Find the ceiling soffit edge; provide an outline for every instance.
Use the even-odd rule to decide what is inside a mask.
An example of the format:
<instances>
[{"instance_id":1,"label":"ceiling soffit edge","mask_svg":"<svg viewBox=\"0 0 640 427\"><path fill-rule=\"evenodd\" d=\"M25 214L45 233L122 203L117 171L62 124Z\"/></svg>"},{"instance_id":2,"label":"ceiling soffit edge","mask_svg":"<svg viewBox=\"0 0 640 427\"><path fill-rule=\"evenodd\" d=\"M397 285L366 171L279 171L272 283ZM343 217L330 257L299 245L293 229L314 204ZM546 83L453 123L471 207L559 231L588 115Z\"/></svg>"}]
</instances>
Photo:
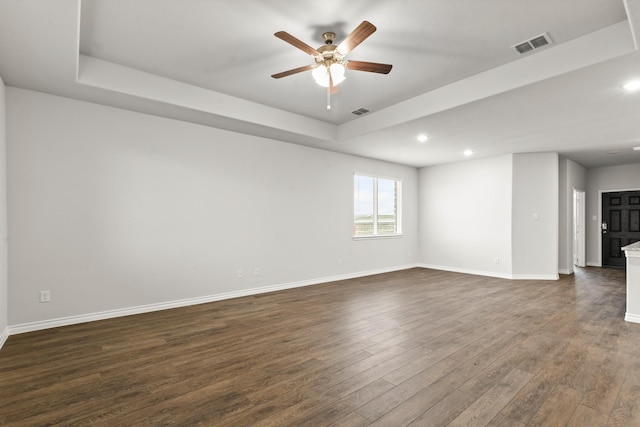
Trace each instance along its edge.
<instances>
[{"instance_id":1,"label":"ceiling soffit edge","mask_svg":"<svg viewBox=\"0 0 640 427\"><path fill-rule=\"evenodd\" d=\"M338 141L343 141L431 115L518 88L612 59L633 52L634 48L630 34L628 22L624 21L562 44L554 45L533 55L524 57L504 65L450 84L378 111L370 113L354 121L344 123L338 126Z\"/></svg>"}]
</instances>

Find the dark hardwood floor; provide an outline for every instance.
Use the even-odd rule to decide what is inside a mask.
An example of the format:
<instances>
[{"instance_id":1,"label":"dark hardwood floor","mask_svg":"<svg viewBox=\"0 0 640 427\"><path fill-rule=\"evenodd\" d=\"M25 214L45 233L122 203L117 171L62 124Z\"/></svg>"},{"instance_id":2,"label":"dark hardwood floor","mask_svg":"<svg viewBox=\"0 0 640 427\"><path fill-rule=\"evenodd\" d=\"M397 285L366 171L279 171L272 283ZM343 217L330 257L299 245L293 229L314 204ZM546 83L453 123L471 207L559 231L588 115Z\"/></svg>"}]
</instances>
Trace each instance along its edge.
<instances>
[{"instance_id":1,"label":"dark hardwood floor","mask_svg":"<svg viewBox=\"0 0 640 427\"><path fill-rule=\"evenodd\" d=\"M107 426L407 426L640 426L640 324L625 323L625 278L623 270L587 268L555 281L512 281L423 269L416 269L164 311L10 336L0 354L0 426L84 425Z\"/></svg>"}]
</instances>

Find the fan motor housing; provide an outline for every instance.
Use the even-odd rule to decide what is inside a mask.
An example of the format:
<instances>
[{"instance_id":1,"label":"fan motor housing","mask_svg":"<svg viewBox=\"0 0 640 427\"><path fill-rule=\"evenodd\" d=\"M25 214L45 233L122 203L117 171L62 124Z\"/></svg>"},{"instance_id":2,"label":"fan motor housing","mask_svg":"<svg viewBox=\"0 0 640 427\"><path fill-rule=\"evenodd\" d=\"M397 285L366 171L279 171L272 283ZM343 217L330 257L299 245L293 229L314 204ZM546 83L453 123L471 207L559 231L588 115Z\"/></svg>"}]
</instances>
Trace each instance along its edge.
<instances>
[{"instance_id":1,"label":"fan motor housing","mask_svg":"<svg viewBox=\"0 0 640 427\"><path fill-rule=\"evenodd\" d=\"M324 45L320 47L317 50L324 59L329 59L340 55L341 56L335 45Z\"/></svg>"},{"instance_id":2,"label":"fan motor housing","mask_svg":"<svg viewBox=\"0 0 640 427\"><path fill-rule=\"evenodd\" d=\"M324 34L323 32L322 38L325 43L325 44L329 45L333 44L334 39L335 41L336 34L333 32L325 32Z\"/></svg>"}]
</instances>

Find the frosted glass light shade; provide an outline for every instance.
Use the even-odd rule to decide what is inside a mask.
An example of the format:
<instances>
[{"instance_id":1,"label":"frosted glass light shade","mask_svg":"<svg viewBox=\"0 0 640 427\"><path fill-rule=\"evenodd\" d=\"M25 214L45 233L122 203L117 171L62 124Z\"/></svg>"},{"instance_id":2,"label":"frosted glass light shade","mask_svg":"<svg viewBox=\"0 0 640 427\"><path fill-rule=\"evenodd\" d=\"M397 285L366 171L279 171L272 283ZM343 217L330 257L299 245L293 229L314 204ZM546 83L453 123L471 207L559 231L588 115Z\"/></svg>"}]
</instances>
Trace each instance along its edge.
<instances>
[{"instance_id":1,"label":"frosted glass light shade","mask_svg":"<svg viewBox=\"0 0 640 427\"><path fill-rule=\"evenodd\" d=\"M312 74L314 79L317 84L323 87L329 87L329 74L330 72L333 81L333 85L336 86L345 80L345 69L344 65L337 63L333 63L329 68L325 64L320 65L313 69Z\"/></svg>"}]
</instances>

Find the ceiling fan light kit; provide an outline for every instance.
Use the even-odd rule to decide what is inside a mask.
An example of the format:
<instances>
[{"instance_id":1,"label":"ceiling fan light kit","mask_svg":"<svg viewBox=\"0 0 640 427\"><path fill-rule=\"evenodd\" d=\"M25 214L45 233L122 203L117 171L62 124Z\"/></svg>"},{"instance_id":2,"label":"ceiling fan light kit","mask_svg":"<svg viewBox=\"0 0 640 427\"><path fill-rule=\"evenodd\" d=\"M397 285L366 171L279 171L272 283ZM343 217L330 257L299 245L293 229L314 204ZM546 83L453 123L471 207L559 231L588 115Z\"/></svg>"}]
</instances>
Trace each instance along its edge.
<instances>
[{"instance_id":1,"label":"ceiling fan light kit","mask_svg":"<svg viewBox=\"0 0 640 427\"><path fill-rule=\"evenodd\" d=\"M344 75L346 67L347 61L344 60L344 56L340 51L336 50L336 46L332 44L336 35L332 32L325 32L322 37L326 44L317 49L318 55L315 59L317 65L313 68L312 75L316 83L323 87L337 86L346 79Z\"/></svg>"},{"instance_id":2,"label":"ceiling fan light kit","mask_svg":"<svg viewBox=\"0 0 640 427\"><path fill-rule=\"evenodd\" d=\"M271 76L276 79L306 71L312 71L312 76L317 84L327 88L327 110L331 110L330 95L337 91L337 86L345 80L345 73L347 69L352 70L387 74L391 71L392 65L360 61L348 61L344 58L348 53L376 31L376 27L368 21L363 21L356 29L349 34L341 44L336 47L333 43L337 34L328 31L323 34L324 45L315 49L291 35L283 31L275 32L275 36L314 57L315 64L300 67L275 74Z\"/></svg>"},{"instance_id":3,"label":"ceiling fan light kit","mask_svg":"<svg viewBox=\"0 0 640 427\"><path fill-rule=\"evenodd\" d=\"M331 83L335 86L339 85L341 82L345 80L345 65L339 62L335 62L330 64L320 64L313 69L312 76L317 84L323 87L329 87Z\"/></svg>"}]
</instances>

